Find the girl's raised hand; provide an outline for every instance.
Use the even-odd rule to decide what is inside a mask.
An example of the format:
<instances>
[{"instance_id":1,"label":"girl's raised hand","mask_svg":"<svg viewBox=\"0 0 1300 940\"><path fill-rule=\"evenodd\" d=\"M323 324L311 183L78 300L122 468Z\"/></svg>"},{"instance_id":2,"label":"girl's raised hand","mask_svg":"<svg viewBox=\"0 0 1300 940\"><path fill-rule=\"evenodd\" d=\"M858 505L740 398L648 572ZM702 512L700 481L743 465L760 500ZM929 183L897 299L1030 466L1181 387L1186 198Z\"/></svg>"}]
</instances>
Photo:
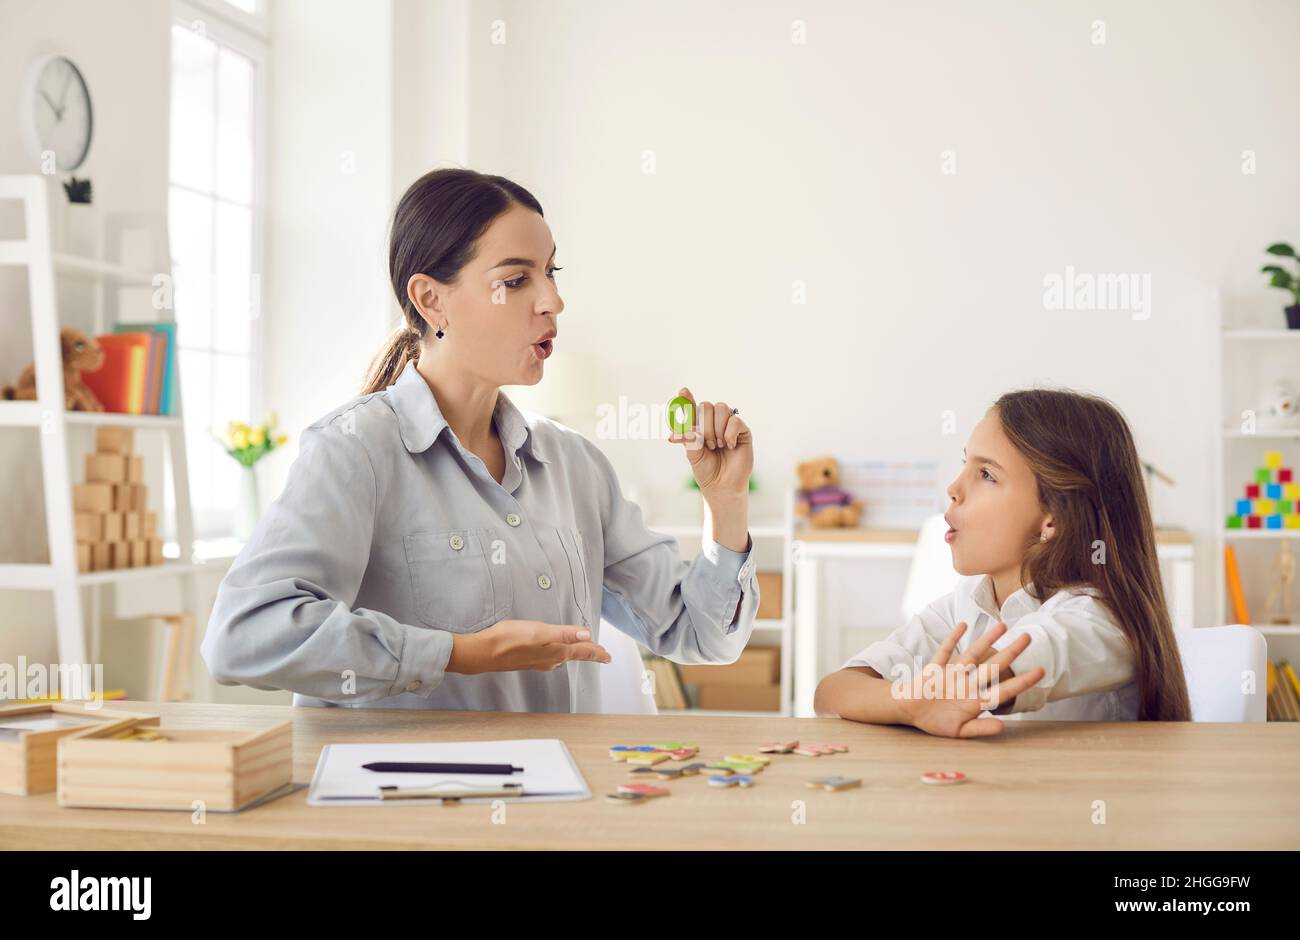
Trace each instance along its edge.
<instances>
[{"instance_id":1,"label":"girl's raised hand","mask_svg":"<svg viewBox=\"0 0 1300 940\"><path fill-rule=\"evenodd\" d=\"M1041 666L1023 675L1011 675L1010 665L1031 642L1030 635L1023 634L1001 651L993 650L993 643L1007 631L1006 623L999 623L953 660L951 656L968 625L962 621L953 628L921 675L895 682L892 687L910 724L933 735L966 738L999 734L1003 729L1004 723L996 717L977 717L985 710L993 711L1040 681L1046 673Z\"/></svg>"}]
</instances>

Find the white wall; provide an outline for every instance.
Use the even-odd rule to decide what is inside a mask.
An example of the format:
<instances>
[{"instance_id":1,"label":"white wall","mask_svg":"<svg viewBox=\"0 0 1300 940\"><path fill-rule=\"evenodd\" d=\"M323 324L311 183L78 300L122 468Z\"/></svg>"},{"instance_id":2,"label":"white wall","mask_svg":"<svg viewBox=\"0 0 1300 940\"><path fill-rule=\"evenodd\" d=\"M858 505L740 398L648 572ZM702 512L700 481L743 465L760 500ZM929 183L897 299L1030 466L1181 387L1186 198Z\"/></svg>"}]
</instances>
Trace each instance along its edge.
<instances>
[{"instance_id":1,"label":"white wall","mask_svg":"<svg viewBox=\"0 0 1300 940\"><path fill-rule=\"evenodd\" d=\"M271 70L266 292L269 343L264 408L276 410L291 439L289 450L266 460L261 470L267 500L281 489L304 426L359 392L370 352L378 348L391 325L392 311L386 279L386 216L392 197L392 63L393 25L391 3L368 0L332 0L326 3L291 0L271 6Z\"/></svg>"},{"instance_id":2,"label":"white wall","mask_svg":"<svg viewBox=\"0 0 1300 940\"><path fill-rule=\"evenodd\" d=\"M1299 124L1280 118L1293 110L1294 43L1300 34L1300 6L1278 0L1227 5L991 2L633 2L485 0L473 5L469 162L514 177L540 197L556 237L565 301L554 365L576 352L591 359L591 401L665 402L681 384L741 407L755 433L758 478L768 487L757 511L771 510L796 461L814 455L935 457L950 478L970 428L998 393L1032 383L1061 384L1109 396L1129 415L1143 455L1179 482L1158 504L1163 522L1188 526L1199 536L1198 620L1213 621L1215 342L1219 305L1240 322L1279 317L1283 294L1262 288L1263 246L1297 236ZM1153 305L1149 321L1118 313L1044 311L1042 278L1069 265L1080 272L1150 273ZM686 472L681 457L659 441L605 443L625 482L667 502ZM955 437L940 434L940 414L949 409L958 417ZM956 175L940 173L943 151L956 151ZM1258 173L1242 174L1242 151L1255 150ZM792 43L792 20L805 21L807 45ZM807 304L790 302L795 280L806 282ZM505 22L506 44L491 43L494 20ZM641 172L646 150L656 154L657 174ZM1105 44L1092 44L1095 20L1105 22Z\"/></svg>"}]
</instances>

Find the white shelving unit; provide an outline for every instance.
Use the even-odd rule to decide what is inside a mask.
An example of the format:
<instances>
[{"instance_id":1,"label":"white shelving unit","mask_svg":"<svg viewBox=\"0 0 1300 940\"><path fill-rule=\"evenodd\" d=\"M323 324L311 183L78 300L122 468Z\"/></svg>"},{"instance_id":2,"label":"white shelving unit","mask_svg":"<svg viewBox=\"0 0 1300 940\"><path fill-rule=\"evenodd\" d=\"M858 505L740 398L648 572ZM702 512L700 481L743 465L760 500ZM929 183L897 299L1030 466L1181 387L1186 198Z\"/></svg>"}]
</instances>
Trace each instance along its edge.
<instances>
[{"instance_id":1,"label":"white shelving unit","mask_svg":"<svg viewBox=\"0 0 1300 940\"><path fill-rule=\"evenodd\" d=\"M783 519L749 526L749 531L756 553L759 541L773 541L780 543L782 583L781 617L776 619L760 619L755 622L753 639L764 645L776 645L780 650L780 695L781 707L779 711L686 709L660 709L660 714L705 716L788 717L792 714L793 686L792 656L793 652L793 579L792 548L794 533L794 490L788 488L784 495ZM702 525L649 525L650 530L699 541L703 532Z\"/></svg>"},{"instance_id":2,"label":"white shelving unit","mask_svg":"<svg viewBox=\"0 0 1300 940\"><path fill-rule=\"evenodd\" d=\"M1248 371L1257 376L1262 354L1267 351L1283 350L1282 356L1294 364L1290 373L1278 376L1300 381L1300 331L1280 328L1222 329L1219 338L1219 374L1221 390L1221 407L1216 486L1217 491L1216 536L1216 607L1222 624L1236 622L1227 593L1224 553L1225 546L1236 543L1246 545L1300 539L1300 529L1227 529L1225 522L1247 479L1239 472L1248 455L1257 465L1264 452L1270 450L1282 450L1285 464L1300 469L1300 428L1245 430L1240 427L1242 411L1259 407L1259 401L1242 399L1243 388L1250 386L1254 379L1244 373ZM1254 627L1269 638L1300 637L1300 624L1285 625L1258 623ZM1254 598L1250 608L1253 619L1265 614L1258 606L1264 598ZM1300 544L1292 548L1300 555Z\"/></svg>"},{"instance_id":3,"label":"white shelving unit","mask_svg":"<svg viewBox=\"0 0 1300 940\"><path fill-rule=\"evenodd\" d=\"M79 257L52 251L47 179L38 175L0 176L0 200L21 201L26 237L0 241L0 265L26 267L37 383L36 402L0 401L0 427L38 428L50 562L46 563L0 564L0 589L53 591L60 664L88 664L83 589L89 589L94 658L99 654L101 587L162 577L181 577L185 610L193 615L199 607L198 572L204 567L193 558L193 528L179 382L175 394L175 416L158 416L65 411L56 275L86 279L95 287L94 331L104 332L105 319L116 320L118 289L153 285L156 273L171 273L164 225L155 225L156 272L133 270L109 259ZM106 571L78 572L72 504L73 475L69 457L69 434L99 426L121 426L164 435L176 510L176 530L180 559L155 566ZM105 220L107 234L113 234L145 216L119 214ZM116 251L116 240L109 239L110 250ZM162 316L172 319L169 309Z\"/></svg>"}]
</instances>

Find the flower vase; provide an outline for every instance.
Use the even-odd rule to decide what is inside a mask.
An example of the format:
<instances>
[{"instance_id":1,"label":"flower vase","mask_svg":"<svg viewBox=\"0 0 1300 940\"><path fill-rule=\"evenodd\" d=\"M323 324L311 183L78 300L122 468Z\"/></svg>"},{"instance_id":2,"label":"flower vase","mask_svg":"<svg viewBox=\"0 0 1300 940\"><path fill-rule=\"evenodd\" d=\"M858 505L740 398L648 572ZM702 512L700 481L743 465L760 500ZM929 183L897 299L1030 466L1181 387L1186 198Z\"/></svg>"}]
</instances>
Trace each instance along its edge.
<instances>
[{"instance_id":1,"label":"flower vase","mask_svg":"<svg viewBox=\"0 0 1300 940\"><path fill-rule=\"evenodd\" d=\"M234 523L233 534L238 541L247 542L251 536L260 516L260 504L255 466L241 466L239 492Z\"/></svg>"}]
</instances>

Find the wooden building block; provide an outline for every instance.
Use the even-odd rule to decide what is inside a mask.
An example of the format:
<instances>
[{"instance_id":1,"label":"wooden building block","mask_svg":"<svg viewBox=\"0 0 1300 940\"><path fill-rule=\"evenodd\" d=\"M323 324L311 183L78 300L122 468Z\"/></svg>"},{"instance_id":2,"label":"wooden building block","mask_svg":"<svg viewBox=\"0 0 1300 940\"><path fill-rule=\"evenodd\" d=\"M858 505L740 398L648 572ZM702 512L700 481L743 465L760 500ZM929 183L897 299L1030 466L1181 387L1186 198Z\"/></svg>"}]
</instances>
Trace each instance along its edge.
<instances>
[{"instance_id":1,"label":"wooden building block","mask_svg":"<svg viewBox=\"0 0 1300 940\"><path fill-rule=\"evenodd\" d=\"M117 542L109 543L110 549L110 568L114 570L124 569L130 567L130 543L125 541L119 541Z\"/></svg>"},{"instance_id":2,"label":"wooden building block","mask_svg":"<svg viewBox=\"0 0 1300 940\"><path fill-rule=\"evenodd\" d=\"M130 567L144 567L147 563L147 542L137 539L129 542L130 550Z\"/></svg>"},{"instance_id":3,"label":"wooden building block","mask_svg":"<svg viewBox=\"0 0 1300 940\"><path fill-rule=\"evenodd\" d=\"M135 484L144 482L143 460L142 456L132 454L126 456L126 482Z\"/></svg>"},{"instance_id":4,"label":"wooden building block","mask_svg":"<svg viewBox=\"0 0 1300 940\"><path fill-rule=\"evenodd\" d=\"M78 542L76 546L78 571L81 572L87 572L92 570L91 547L88 542Z\"/></svg>"},{"instance_id":5,"label":"wooden building block","mask_svg":"<svg viewBox=\"0 0 1300 940\"><path fill-rule=\"evenodd\" d=\"M124 533L123 520L123 514L115 512L101 513L102 525L102 541L109 542L115 542L122 541Z\"/></svg>"},{"instance_id":6,"label":"wooden building block","mask_svg":"<svg viewBox=\"0 0 1300 940\"><path fill-rule=\"evenodd\" d=\"M87 482L122 483L126 482L127 460L124 455L112 453L92 453L85 456L85 474Z\"/></svg>"},{"instance_id":7,"label":"wooden building block","mask_svg":"<svg viewBox=\"0 0 1300 940\"><path fill-rule=\"evenodd\" d=\"M106 512L113 509L114 489L113 484L91 482L74 484L73 491L73 498L74 510L78 512Z\"/></svg>"},{"instance_id":8,"label":"wooden building block","mask_svg":"<svg viewBox=\"0 0 1300 940\"><path fill-rule=\"evenodd\" d=\"M91 512L75 512L74 519L75 538L78 543L90 543L103 541L103 514Z\"/></svg>"},{"instance_id":9,"label":"wooden building block","mask_svg":"<svg viewBox=\"0 0 1300 940\"><path fill-rule=\"evenodd\" d=\"M129 489L129 504L128 511L133 512L144 512L147 508L147 487L142 484L126 484Z\"/></svg>"},{"instance_id":10,"label":"wooden building block","mask_svg":"<svg viewBox=\"0 0 1300 940\"><path fill-rule=\"evenodd\" d=\"M123 539L131 541L141 538L141 514L134 512L123 513Z\"/></svg>"},{"instance_id":11,"label":"wooden building block","mask_svg":"<svg viewBox=\"0 0 1300 940\"><path fill-rule=\"evenodd\" d=\"M152 565L160 565L164 563L163 548L163 543L161 539L156 537L150 537L146 542L148 549L148 557L147 564Z\"/></svg>"},{"instance_id":12,"label":"wooden building block","mask_svg":"<svg viewBox=\"0 0 1300 940\"><path fill-rule=\"evenodd\" d=\"M110 543L106 542L97 542L90 546L91 552L91 570L96 571L100 571L111 570L111 552Z\"/></svg>"},{"instance_id":13,"label":"wooden building block","mask_svg":"<svg viewBox=\"0 0 1300 940\"><path fill-rule=\"evenodd\" d=\"M123 484L112 484L112 500L111 511L122 513L130 511L130 484L121 483Z\"/></svg>"},{"instance_id":14,"label":"wooden building block","mask_svg":"<svg viewBox=\"0 0 1300 940\"><path fill-rule=\"evenodd\" d=\"M145 538L152 538L157 535L156 520L156 513L149 511L141 513L141 536Z\"/></svg>"},{"instance_id":15,"label":"wooden building block","mask_svg":"<svg viewBox=\"0 0 1300 940\"><path fill-rule=\"evenodd\" d=\"M133 428L108 426L101 426L96 428L95 443L95 451L102 453L128 454L133 450L134 438Z\"/></svg>"}]
</instances>

